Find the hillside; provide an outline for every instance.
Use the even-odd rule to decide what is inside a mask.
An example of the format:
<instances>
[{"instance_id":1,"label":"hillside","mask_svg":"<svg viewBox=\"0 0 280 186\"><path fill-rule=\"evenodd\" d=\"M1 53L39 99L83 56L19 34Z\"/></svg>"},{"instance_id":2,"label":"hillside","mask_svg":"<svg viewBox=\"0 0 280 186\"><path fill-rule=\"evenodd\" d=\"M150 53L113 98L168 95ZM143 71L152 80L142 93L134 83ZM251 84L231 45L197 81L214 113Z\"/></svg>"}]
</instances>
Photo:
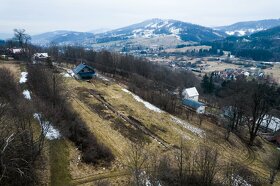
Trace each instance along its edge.
<instances>
[{"instance_id":1,"label":"hillside","mask_svg":"<svg viewBox=\"0 0 280 186\"><path fill-rule=\"evenodd\" d=\"M136 24L132 25L122 28L114 30L101 34L97 35L97 42L103 42L129 39L142 37L143 38L150 38L157 37L163 35L173 35L184 41L194 41L192 42L206 41L219 39L224 37L225 35L223 32L215 31L210 28L205 27L193 24L175 20L152 19Z\"/></svg>"},{"instance_id":2,"label":"hillside","mask_svg":"<svg viewBox=\"0 0 280 186\"><path fill-rule=\"evenodd\" d=\"M59 45L70 45L85 46L89 46L93 43L94 39L94 34L92 33L83 32L67 31L55 31L53 32L49 32L33 36L32 37L32 43L36 45L45 46L46 46L52 43Z\"/></svg>"},{"instance_id":3,"label":"hillside","mask_svg":"<svg viewBox=\"0 0 280 186\"><path fill-rule=\"evenodd\" d=\"M243 57L255 60L262 61L279 61L280 59L280 25L279 27L275 27L264 31L258 32L249 36L237 37L239 36L231 36L226 38L226 39L213 42L206 43L216 48L222 49L228 51L230 51L235 55L239 57Z\"/></svg>"},{"instance_id":4,"label":"hillside","mask_svg":"<svg viewBox=\"0 0 280 186\"><path fill-rule=\"evenodd\" d=\"M55 43L59 45L77 45L87 47L91 47L94 43L94 48L99 49L105 48L110 49L117 49L121 46L132 45L138 47L151 47L152 45L168 47L175 47L180 44L186 44L203 41L211 41L224 38L227 35L223 32L214 30L210 28L205 27L193 24L175 20L152 19L139 23L135 24L125 27L102 33L98 33L101 31L95 31L96 34L85 32L63 31L59 31L49 32L38 35L32 36L32 43L37 45L44 46L48 45L51 43Z\"/></svg>"},{"instance_id":5,"label":"hillside","mask_svg":"<svg viewBox=\"0 0 280 186\"><path fill-rule=\"evenodd\" d=\"M231 25L218 27L214 28L229 34L228 35L242 36L249 35L256 32L269 29L278 26L280 26L280 19L270 19L266 20L252 21L243 22L239 22Z\"/></svg>"}]
</instances>

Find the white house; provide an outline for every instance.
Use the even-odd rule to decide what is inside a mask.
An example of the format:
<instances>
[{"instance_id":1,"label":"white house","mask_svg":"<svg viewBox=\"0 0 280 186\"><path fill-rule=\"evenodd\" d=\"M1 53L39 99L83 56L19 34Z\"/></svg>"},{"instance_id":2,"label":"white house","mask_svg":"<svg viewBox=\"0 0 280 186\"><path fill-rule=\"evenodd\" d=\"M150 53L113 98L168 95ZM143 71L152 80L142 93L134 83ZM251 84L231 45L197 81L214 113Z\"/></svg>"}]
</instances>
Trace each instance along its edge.
<instances>
[{"instance_id":1,"label":"white house","mask_svg":"<svg viewBox=\"0 0 280 186\"><path fill-rule=\"evenodd\" d=\"M194 87L190 88L184 89L182 93L183 99L191 99L195 101L198 101L199 97L199 94L196 88Z\"/></svg>"},{"instance_id":2,"label":"white house","mask_svg":"<svg viewBox=\"0 0 280 186\"><path fill-rule=\"evenodd\" d=\"M42 59L45 59L49 57L48 54L49 53L36 53L33 55L34 59L40 59L38 60Z\"/></svg>"},{"instance_id":3,"label":"white house","mask_svg":"<svg viewBox=\"0 0 280 186\"><path fill-rule=\"evenodd\" d=\"M23 49L19 48L13 48L9 50L13 53L11 54L19 54L23 52Z\"/></svg>"}]
</instances>

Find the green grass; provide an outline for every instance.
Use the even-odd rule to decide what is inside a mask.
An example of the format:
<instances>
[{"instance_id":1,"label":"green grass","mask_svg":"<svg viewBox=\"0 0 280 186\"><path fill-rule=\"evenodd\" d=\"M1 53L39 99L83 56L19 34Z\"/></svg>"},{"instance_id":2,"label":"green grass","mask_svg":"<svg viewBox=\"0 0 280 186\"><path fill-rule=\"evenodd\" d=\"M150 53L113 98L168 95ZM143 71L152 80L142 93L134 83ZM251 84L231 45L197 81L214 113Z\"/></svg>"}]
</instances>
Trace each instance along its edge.
<instances>
[{"instance_id":1,"label":"green grass","mask_svg":"<svg viewBox=\"0 0 280 186\"><path fill-rule=\"evenodd\" d=\"M50 148L50 162L51 182L50 186L66 186L70 185L71 177L68 167L69 163L69 151L68 146L65 140L61 139L62 140L54 140L49 142Z\"/></svg>"}]
</instances>

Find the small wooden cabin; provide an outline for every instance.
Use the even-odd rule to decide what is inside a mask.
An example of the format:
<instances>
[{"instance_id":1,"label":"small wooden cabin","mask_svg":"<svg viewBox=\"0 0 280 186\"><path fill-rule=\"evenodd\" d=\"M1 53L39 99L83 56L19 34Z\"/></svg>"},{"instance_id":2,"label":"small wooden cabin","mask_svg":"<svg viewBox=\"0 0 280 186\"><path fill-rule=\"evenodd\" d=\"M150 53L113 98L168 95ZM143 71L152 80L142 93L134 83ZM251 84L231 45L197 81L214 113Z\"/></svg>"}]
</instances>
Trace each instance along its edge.
<instances>
[{"instance_id":1,"label":"small wooden cabin","mask_svg":"<svg viewBox=\"0 0 280 186\"><path fill-rule=\"evenodd\" d=\"M79 79L91 79L95 76L95 72L93 68L94 67L89 66L85 64L82 63L80 64L73 69L73 73L74 72L76 78Z\"/></svg>"}]
</instances>

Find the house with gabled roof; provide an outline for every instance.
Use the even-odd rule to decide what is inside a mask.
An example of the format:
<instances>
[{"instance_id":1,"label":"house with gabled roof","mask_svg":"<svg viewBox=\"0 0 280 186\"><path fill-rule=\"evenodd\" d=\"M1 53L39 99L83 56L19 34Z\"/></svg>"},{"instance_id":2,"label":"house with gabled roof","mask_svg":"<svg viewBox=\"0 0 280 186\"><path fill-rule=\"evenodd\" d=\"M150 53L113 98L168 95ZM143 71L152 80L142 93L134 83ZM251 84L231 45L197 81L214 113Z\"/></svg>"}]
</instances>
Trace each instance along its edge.
<instances>
[{"instance_id":1,"label":"house with gabled roof","mask_svg":"<svg viewBox=\"0 0 280 186\"><path fill-rule=\"evenodd\" d=\"M96 74L94 68L88 65L82 63L80 64L73 69L74 75L77 79L92 79Z\"/></svg>"},{"instance_id":2,"label":"house with gabled roof","mask_svg":"<svg viewBox=\"0 0 280 186\"><path fill-rule=\"evenodd\" d=\"M197 87L191 87L193 88L188 88L184 89L182 93L183 99L191 99L197 101L198 101L199 97L199 94L196 88Z\"/></svg>"}]
</instances>

